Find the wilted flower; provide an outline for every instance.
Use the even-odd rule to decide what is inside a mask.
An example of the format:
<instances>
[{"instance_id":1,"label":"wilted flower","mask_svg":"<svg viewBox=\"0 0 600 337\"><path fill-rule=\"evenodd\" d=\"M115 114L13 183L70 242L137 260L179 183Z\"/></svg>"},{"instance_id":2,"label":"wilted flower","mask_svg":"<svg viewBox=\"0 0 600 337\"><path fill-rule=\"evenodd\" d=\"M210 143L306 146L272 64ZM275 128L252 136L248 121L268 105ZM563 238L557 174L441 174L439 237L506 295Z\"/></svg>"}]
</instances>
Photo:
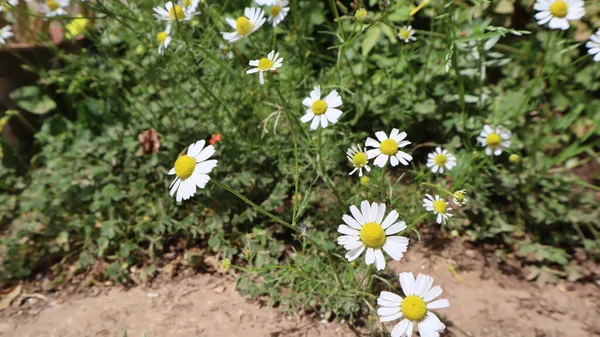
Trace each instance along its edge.
<instances>
[{"instance_id":1,"label":"wilted flower","mask_svg":"<svg viewBox=\"0 0 600 337\"><path fill-rule=\"evenodd\" d=\"M158 138L158 134L154 128L145 131L138 135L138 140L142 148L142 153L145 155L153 154L154 153L158 153L160 148L160 142Z\"/></svg>"},{"instance_id":2,"label":"wilted flower","mask_svg":"<svg viewBox=\"0 0 600 337\"><path fill-rule=\"evenodd\" d=\"M211 139L209 140L209 144L213 145L222 140L222 135L220 133L216 133L211 135Z\"/></svg>"}]
</instances>

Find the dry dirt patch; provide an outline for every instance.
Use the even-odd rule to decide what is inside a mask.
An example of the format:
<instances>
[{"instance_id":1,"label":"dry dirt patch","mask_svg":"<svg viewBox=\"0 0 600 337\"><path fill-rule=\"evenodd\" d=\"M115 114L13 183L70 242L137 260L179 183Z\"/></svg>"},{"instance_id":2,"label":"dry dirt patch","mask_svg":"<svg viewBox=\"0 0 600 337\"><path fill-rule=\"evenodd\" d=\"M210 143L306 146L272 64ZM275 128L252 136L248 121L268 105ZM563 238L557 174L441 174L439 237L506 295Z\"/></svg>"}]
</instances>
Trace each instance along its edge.
<instances>
[{"instance_id":1,"label":"dry dirt patch","mask_svg":"<svg viewBox=\"0 0 600 337\"><path fill-rule=\"evenodd\" d=\"M367 331L355 331L338 322L324 323L312 318L299 315L294 317L282 316L276 308L265 307L238 294L233 280L216 275L201 274L178 281L162 284L158 288L142 287L125 290L115 287L107 289L96 296L73 296L58 305L57 298L50 296L49 305L33 315L15 310L3 313L0 325L0 337L42 337L122 336L122 331L127 328L129 336L139 337L145 331L148 337L235 336L253 337L264 336L313 336L328 337L369 335ZM444 288L443 297L450 299L452 307L438 311L448 326L445 336L526 337L581 337L600 336L600 288L592 284L567 284L551 285L539 288L515 276L502 274L496 267L488 267L485 259L476 252L457 246L433 253L420 244L413 247L402 262L391 262L391 268L394 273L401 271L424 272L434 277L436 283ZM458 274L451 273L449 266L454 266Z\"/></svg>"}]
</instances>

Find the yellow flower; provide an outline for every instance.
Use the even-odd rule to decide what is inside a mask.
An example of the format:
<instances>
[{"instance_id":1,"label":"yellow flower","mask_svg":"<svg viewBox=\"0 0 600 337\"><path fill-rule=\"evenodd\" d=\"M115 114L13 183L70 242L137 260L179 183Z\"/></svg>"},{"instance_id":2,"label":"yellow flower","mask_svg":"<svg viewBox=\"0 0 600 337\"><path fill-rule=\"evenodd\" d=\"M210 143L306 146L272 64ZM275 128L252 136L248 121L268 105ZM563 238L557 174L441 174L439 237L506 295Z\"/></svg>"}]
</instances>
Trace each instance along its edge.
<instances>
[{"instance_id":1,"label":"yellow flower","mask_svg":"<svg viewBox=\"0 0 600 337\"><path fill-rule=\"evenodd\" d=\"M78 14L76 19L74 19L64 27L67 29L66 38L71 39L86 32L89 21L86 17L85 19L81 14Z\"/></svg>"},{"instance_id":2,"label":"yellow flower","mask_svg":"<svg viewBox=\"0 0 600 337\"><path fill-rule=\"evenodd\" d=\"M520 160L520 156L516 154L511 154L509 157L509 161L514 164L515 163L516 163Z\"/></svg>"}]
</instances>

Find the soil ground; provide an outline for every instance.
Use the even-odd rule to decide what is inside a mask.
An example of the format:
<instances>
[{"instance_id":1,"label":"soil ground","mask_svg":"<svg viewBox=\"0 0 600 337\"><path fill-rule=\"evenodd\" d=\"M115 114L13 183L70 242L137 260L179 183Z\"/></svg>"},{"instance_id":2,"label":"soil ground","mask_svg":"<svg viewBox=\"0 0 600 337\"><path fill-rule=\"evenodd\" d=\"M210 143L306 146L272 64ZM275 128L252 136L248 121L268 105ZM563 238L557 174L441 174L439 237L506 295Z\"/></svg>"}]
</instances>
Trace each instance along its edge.
<instances>
[{"instance_id":1,"label":"soil ground","mask_svg":"<svg viewBox=\"0 0 600 337\"><path fill-rule=\"evenodd\" d=\"M68 337L99 336L122 337L125 328L129 337L139 337L145 332L148 337L235 336L253 337L264 336L315 336L323 337L346 336L370 336L364 328L353 329L340 322L329 322L305 315L282 316L277 308L265 307L238 294L235 290L234 278L217 274L197 274L179 280L125 290L118 287L103 288L99 291L61 297L57 294L47 294L48 302L32 304L30 300L19 303L0 314L0 337ZM538 287L516 275L507 274L491 259L456 243L439 250L419 244L412 246L402 262L390 262L393 273L407 271L426 273L434 277L436 283L444 288L444 297L450 300L452 307L437 311L448 327L444 336L527 337L581 337L600 336L600 288L594 283L563 283Z\"/></svg>"}]
</instances>

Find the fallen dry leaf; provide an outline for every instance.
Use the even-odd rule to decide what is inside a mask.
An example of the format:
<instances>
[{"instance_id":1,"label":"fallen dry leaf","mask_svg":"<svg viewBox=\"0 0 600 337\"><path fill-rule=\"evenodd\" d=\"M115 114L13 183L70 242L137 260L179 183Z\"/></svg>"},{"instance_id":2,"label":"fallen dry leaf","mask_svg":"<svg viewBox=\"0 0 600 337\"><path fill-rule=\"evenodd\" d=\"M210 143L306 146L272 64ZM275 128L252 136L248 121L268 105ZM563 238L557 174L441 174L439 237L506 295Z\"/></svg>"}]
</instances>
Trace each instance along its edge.
<instances>
[{"instance_id":1,"label":"fallen dry leaf","mask_svg":"<svg viewBox=\"0 0 600 337\"><path fill-rule=\"evenodd\" d=\"M22 287L21 285L18 285L9 293L5 296L3 296L1 301L0 302L0 310L3 310L9 307L13 301L21 295Z\"/></svg>"}]
</instances>

